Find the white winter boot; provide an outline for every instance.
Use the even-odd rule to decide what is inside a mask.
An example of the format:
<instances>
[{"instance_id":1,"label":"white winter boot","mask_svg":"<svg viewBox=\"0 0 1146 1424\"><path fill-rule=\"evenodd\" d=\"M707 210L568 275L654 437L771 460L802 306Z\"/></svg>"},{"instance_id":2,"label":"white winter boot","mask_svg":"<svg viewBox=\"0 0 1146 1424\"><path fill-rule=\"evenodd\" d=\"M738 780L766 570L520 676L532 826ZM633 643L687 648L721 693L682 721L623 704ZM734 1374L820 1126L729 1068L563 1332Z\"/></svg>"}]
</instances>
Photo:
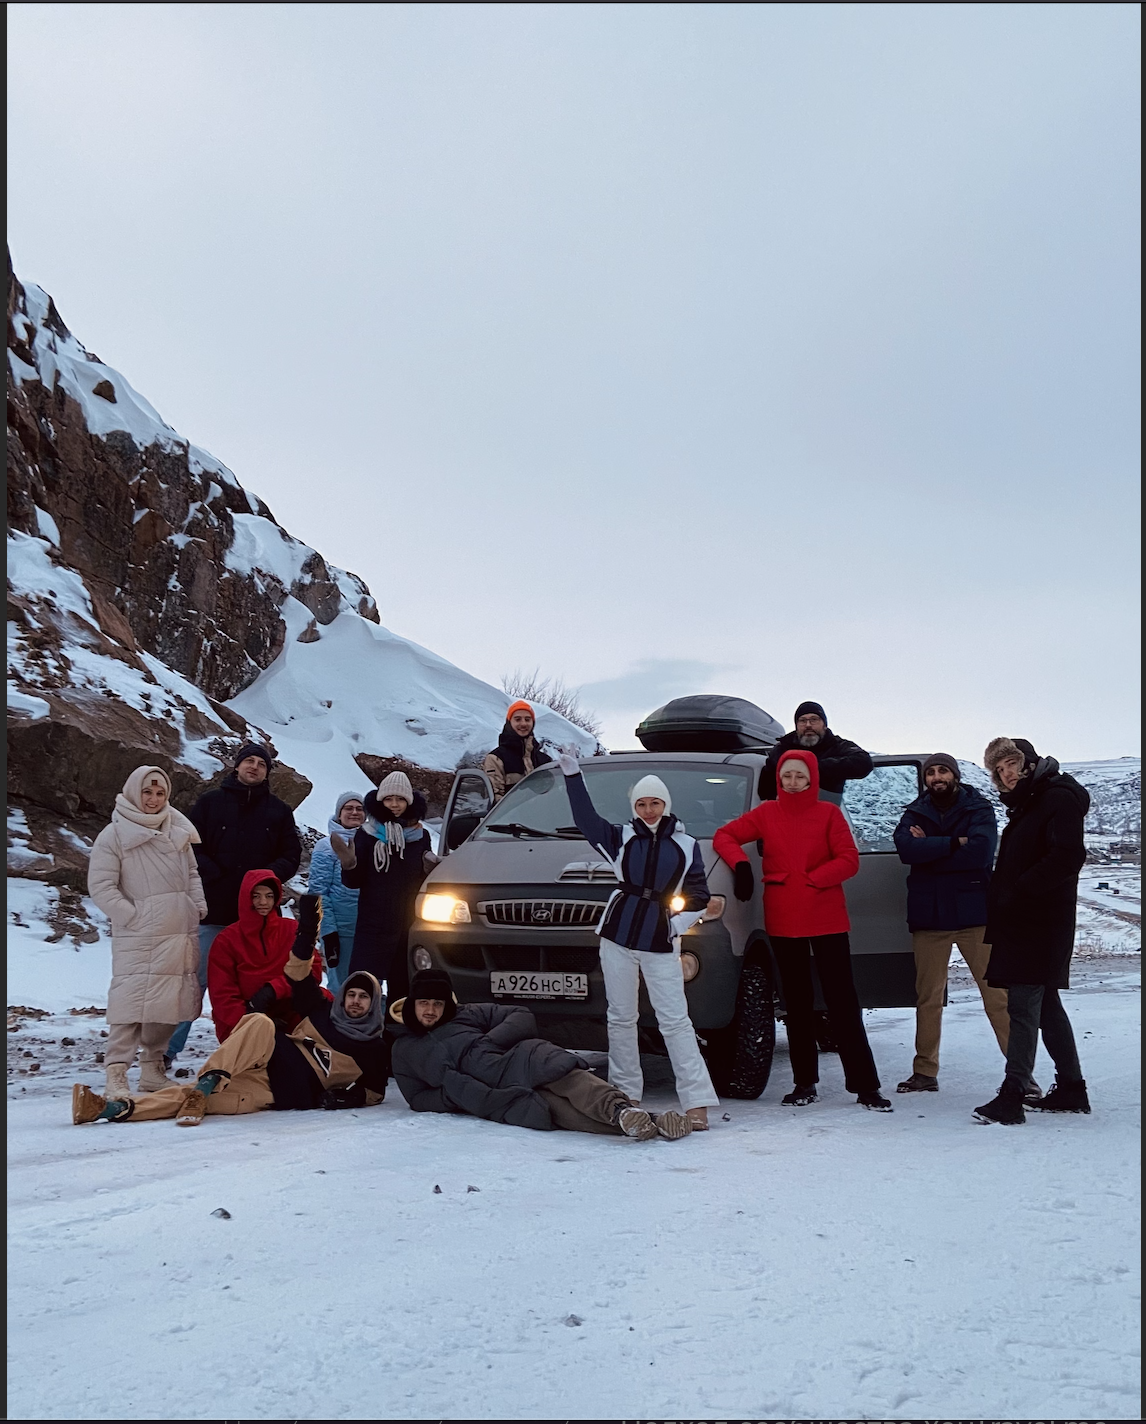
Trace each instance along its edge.
<instances>
[{"instance_id":1,"label":"white winter boot","mask_svg":"<svg viewBox=\"0 0 1146 1424\"><path fill-rule=\"evenodd\" d=\"M105 1096L110 1101L130 1101L133 1096L127 1078L127 1065L120 1063L114 1063L106 1065L106 1081Z\"/></svg>"},{"instance_id":2,"label":"white winter boot","mask_svg":"<svg viewBox=\"0 0 1146 1424\"><path fill-rule=\"evenodd\" d=\"M145 1060L141 1063L139 1079L139 1093L147 1093L158 1091L172 1085L171 1080L166 1076L164 1060L161 1058Z\"/></svg>"}]
</instances>

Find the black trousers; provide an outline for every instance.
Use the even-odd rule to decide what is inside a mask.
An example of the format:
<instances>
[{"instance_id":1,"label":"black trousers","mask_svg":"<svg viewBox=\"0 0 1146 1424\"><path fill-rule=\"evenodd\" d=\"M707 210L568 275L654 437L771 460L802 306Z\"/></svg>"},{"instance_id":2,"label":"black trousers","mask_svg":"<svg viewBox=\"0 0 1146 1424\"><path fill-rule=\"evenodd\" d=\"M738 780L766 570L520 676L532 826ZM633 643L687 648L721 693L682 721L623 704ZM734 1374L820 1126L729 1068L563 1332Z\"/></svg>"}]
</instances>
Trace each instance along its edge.
<instances>
[{"instance_id":1,"label":"black trousers","mask_svg":"<svg viewBox=\"0 0 1146 1424\"><path fill-rule=\"evenodd\" d=\"M1008 1008L1010 1026L1005 1077L1024 1090L1032 1080L1040 1029L1044 1045L1055 1066L1057 1078L1064 1083L1081 1081L1082 1077L1073 1030L1057 989L1036 985L1013 985L1008 988Z\"/></svg>"},{"instance_id":2,"label":"black trousers","mask_svg":"<svg viewBox=\"0 0 1146 1424\"><path fill-rule=\"evenodd\" d=\"M780 972L787 1013L786 1025L794 1082L802 1086L818 1082L818 1054L815 1030L814 989L811 970L813 954L828 1014L844 1071L847 1091L858 1094L873 1092L881 1086L867 1037L852 974L849 937L847 933L801 938L769 937Z\"/></svg>"}]
</instances>

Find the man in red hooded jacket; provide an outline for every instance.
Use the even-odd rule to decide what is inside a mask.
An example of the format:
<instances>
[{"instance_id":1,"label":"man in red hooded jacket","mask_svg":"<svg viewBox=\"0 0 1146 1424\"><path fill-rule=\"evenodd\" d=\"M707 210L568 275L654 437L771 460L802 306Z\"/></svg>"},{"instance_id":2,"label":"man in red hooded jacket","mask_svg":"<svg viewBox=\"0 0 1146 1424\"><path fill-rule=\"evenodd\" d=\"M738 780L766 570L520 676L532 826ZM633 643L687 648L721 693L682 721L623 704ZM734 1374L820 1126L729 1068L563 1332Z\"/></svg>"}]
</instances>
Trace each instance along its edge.
<instances>
[{"instance_id":1,"label":"man in red hooded jacket","mask_svg":"<svg viewBox=\"0 0 1146 1424\"><path fill-rule=\"evenodd\" d=\"M225 928L214 941L208 964L208 988L217 1038L222 1044L247 1013L264 1013L289 1032L299 1020L293 1006L290 982L284 972L298 928L296 921L283 919L279 911L283 888L277 876L267 869L254 869L244 875L239 895L237 922ZM322 966L317 955L311 973L321 983Z\"/></svg>"},{"instance_id":2,"label":"man in red hooded jacket","mask_svg":"<svg viewBox=\"0 0 1146 1424\"><path fill-rule=\"evenodd\" d=\"M795 1086L782 1100L785 1105L804 1106L817 1100L818 1058L811 965L814 958L849 1091L857 1094L860 1105L873 1110L892 1111L891 1103L878 1092L880 1083L867 1037L851 970L849 922L842 883L859 872L859 860L854 838L839 806L819 800L819 772L816 757L807 750L787 750L777 765L778 799L764 802L714 833L713 848L734 871L734 892L740 901L749 901L754 891L751 866L741 846L759 840L763 842L764 922L780 972L787 1012L786 1025Z\"/></svg>"}]
</instances>

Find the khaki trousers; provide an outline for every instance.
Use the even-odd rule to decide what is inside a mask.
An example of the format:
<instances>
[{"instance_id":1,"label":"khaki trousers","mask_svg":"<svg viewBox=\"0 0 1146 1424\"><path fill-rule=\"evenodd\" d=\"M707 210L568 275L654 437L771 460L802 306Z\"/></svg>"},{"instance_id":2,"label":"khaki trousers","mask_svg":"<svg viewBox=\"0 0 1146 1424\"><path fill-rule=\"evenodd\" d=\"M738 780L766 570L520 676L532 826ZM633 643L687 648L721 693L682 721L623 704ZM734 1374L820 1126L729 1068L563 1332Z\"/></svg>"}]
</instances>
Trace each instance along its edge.
<instances>
[{"instance_id":1,"label":"khaki trousers","mask_svg":"<svg viewBox=\"0 0 1146 1424\"><path fill-rule=\"evenodd\" d=\"M1007 1007L1007 990L989 988L984 979L992 947L984 942L984 925L950 931L915 931L912 935L916 967L916 1050L913 1067L915 1073L933 1077L938 1075L942 1011L952 945L957 947L976 981L988 1017L1002 1052L1006 1056L1010 1028Z\"/></svg>"},{"instance_id":2,"label":"khaki trousers","mask_svg":"<svg viewBox=\"0 0 1146 1424\"><path fill-rule=\"evenodd\" d=\"M275 1047L275 1025L269 1017L259 1014L247 1014L223 1043L209 1056L199 1075L220 1070L228 1075L207 1099L207 1114L239 1114L255 1112L274 1106L266 1068ZM175 1117L185 1094L194 1085L189 1082L135 1097L131 1121L148 1121Z\"/></svg>"},{"instance_id":3,"label":"khaki trousers","mask_svg":"<svg viewBox=\"0 0 1146 1424\"><path fill-rule=\"evenodd\" d=\"M619 1108L631 1106L627 1095L585 1069L575 1069L563 1077L537 1090L549 1107L554 1125L561 1129L611 1135L624 1134L614 1120Z\"/></svg>"},{"instance_id":4,"label":"khaki trousers","mask_svg":"<svg viewBox=\"0 0 1146 1424\"><path fill-rule=\"evenodd\" d=\"M138 1048L141 1063L163 1059L175 1024L140 1023L109 1024L105 1060L106 1065L122 1064L129 1068L133 1065Z\"/></svg>"}]
</instances>

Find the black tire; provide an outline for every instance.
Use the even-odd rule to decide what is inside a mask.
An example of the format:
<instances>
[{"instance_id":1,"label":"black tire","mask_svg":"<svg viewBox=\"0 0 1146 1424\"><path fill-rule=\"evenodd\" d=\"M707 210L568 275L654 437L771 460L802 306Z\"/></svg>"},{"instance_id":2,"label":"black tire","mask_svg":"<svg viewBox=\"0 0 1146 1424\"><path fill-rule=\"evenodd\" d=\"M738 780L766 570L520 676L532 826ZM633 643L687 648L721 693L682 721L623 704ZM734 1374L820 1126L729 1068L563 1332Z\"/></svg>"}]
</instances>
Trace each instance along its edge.
<instances>
[{"instance_id":1,"label":"black tire","mask_svg":"<svg viewBox=\"0 0 1146 1424\"><path fill-rule=\"evenodd\" d=\"M758 1099L766 1088L770 1076L775 1046L774 989L768 968L760 962L749 961L744 966L740 980L734 1017L728 1028L709 1035L707 1043L707 1061L716 1091L720 1097L750 1100Z\"/></svg>"}]
</instances>

